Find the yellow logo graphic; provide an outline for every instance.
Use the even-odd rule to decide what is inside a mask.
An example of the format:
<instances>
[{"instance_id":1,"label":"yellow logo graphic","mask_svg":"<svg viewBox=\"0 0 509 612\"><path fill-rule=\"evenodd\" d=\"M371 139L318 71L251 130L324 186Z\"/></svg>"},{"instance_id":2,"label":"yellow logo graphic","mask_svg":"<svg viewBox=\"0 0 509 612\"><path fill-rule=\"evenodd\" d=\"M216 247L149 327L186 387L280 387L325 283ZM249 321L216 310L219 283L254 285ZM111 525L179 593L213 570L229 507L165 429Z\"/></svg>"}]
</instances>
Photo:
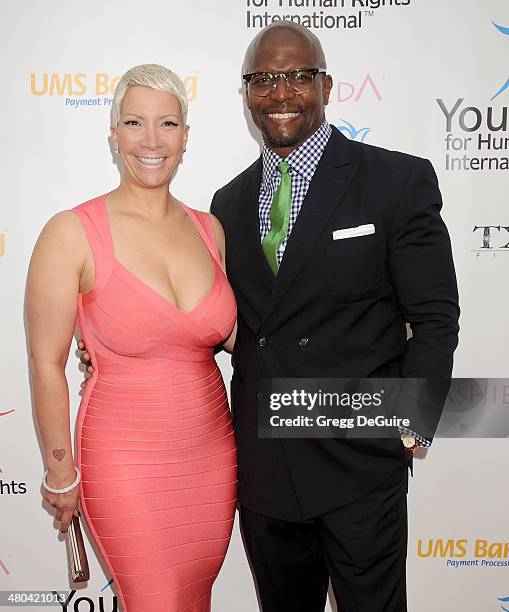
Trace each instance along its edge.
<instances>
[{"instance_id":1,"label":"yellow logo graphic","mask_svg":"<svg viewBox=\"0 0 509 612\"><path fill-rule=\"evenodd\" d=\"M87 95L104 96L112 96L118 83L120 76L113 76L104 72L98 72L93 74L89 74L84 72L72 73L51 73L45 72L40 74L36 73L30 73L30 86L31 94L35 96L83 96ZM196 75L186 76L183 80L190 103L197 98L197 76Z\"/></svg>"},{"instance_id":2,"label":"yellow logo graphic","mask_svg":"<svg viewBox=\"0 0 509 612\"><path fill-rule=\"evenodd\" d=\"M491 542L487 540L478 538L469 545L468 539L436 539L418 540L417 555L422 558L462 558L469 555L477 559L509 559L509 542Z\"/></svg>"},{"instance_id":3,"label":"yellow logo graphic","mask_svg":"<svg viewBox=\"0 0 509 612\"><path fill-rule=\"evenodd\" d=\"M4 232L0 232L0 257L4 256L5 254L5 234Z\"/></svg>"},{"instance_id":4,"label":"yellow logo graphic","mask_svg":"<svg viewBox=\"0 0 509 612\"><path fill-rule=\"evenodd\" d=\"M464 539L457 540L451 539L446 540L440 539L435 540L431 539L425 541L420 539L419 538L417 552L418 556L423 558L430 557L434 558L438 557L442 558L447 557L464 557L467 553L466 545L468 540Z\"/></svg>"},{"instance_id":5,"label":"yellow logo graphic","mask_svg":"<svg viewBox=\"0 0 509 612\"><path fill-rule=\"evenodd\" d=\"M84 95L87 91L87 86L83 79L87 77L86 73L79 73L75 74L67 73L61 75L57 73L43 73L38 80L36 73L31 73L31 93L36 96L51 95L75 95L79 96Z\"/></svg>"}]
</instances>

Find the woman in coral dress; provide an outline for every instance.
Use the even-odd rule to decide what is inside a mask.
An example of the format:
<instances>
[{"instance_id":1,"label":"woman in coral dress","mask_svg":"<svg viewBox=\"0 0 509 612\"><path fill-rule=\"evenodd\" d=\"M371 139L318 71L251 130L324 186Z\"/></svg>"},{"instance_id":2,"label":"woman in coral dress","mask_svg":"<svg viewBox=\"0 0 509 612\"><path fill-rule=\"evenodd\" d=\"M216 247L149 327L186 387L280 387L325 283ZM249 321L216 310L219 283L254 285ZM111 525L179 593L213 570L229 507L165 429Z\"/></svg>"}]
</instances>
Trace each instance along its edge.
<instances>
[{"instance_id":1,"label":"woman in coral dress","mask_svg":"<svg viewBox=\"0 0 509 612\"><path fill-rule=\"evenodd\" d=\"M183 83L170 71L159 65L142 65L128 71L119 82L112 105L112 139L122 164L122 181L117 189L55 216L43 230L35 248L30 267L27 292L27 305L31 366L37 417L47 470L42 494L55 509L62 531L66 531L78 503L116 587L123 609L127 612L209 612L211 588L224 559L231 533L236 501L236 458L234 438L223 381L214 358L215 345L231 346L236 314L234 296L223 271L224 237L219 222L208 214L191 209L170 194L168 187L187 143L187 101ZM74 458L71 445L67 384L64 369L76 324L92 357L94 373L86 388L77 417Z\"/></svg>"}]
</instances>

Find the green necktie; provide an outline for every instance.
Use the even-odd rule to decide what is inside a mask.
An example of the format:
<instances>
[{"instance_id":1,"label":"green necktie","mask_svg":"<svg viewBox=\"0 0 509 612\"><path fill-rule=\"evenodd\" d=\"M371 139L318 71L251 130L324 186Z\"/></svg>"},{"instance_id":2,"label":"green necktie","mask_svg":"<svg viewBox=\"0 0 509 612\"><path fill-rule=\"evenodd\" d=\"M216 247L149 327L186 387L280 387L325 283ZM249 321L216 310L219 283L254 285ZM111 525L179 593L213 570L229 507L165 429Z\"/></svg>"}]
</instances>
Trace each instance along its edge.
<instances>
[{"instance_id":1,"label":"green necktie","mask_svg":"<svg viewBox=\"0 0 509 612\"><path fill-rule=\"evenodd\" d=\"M291 207L292 195L292 189L290 171L290 167L286 162L282 161L278 165L281 175L281 181L279 186L274 195L271 205L270 215L271 227L268 233L262 241L262 248L268 262L275 276L278 274L278 268L277 253L280 246L287 234Z\"/></svg>"}]
</instances>

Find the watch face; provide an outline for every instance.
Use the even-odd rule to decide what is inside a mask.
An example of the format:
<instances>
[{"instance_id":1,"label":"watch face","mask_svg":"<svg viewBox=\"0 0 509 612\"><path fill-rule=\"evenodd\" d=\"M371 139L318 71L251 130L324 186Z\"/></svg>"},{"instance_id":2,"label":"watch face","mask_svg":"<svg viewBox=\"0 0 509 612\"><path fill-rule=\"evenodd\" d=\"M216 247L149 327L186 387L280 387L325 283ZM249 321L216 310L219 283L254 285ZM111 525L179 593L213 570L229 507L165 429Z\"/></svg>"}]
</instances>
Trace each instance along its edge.
<instances>
[{"instance_id":1,"label":"watch face","mask_svg":"<svg viewBox=\"0 0 509 612\"><path fill-rule=\"evenodd\" d=\"M416 439L412 436L404 436L403 438L402 436L402 441L405 448L410 449L411 449L416 446Z\"/></svg>"}]
</instances>

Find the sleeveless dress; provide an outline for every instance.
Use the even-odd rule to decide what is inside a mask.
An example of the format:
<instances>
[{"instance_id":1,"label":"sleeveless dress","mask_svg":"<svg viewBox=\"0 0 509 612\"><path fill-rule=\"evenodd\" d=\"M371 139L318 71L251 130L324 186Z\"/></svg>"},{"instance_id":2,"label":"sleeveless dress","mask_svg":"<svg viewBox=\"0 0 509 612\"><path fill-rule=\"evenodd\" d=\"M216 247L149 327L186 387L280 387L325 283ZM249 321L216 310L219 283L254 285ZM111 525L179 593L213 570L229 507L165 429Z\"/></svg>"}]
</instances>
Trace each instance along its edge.
<instances>
[{"instance_id":1,"label":"sleeveless dress","mask_svg":"<svg viewBox=\"0 0 509 612\"><path fill-rule=\"evenodd\" d=\"M95 286L89 293L79 295L77 326L91 356L95 369L81 402L76 423L76 463L82 474L80 497L83 514L113 579L122 607L127 612L209 612L211 588L225 557L233 525L237 486L235 442L223 379L214 359L213 347L230 336L237 313L234 296L223 272L210 216L179 203L191 219L212 256L215 272L213 285L201 303L189 312L181 311L127 270L115 257L104 195L72 209L80 218L92 250L95 268Z\"/></svg>"}]
</instances>

